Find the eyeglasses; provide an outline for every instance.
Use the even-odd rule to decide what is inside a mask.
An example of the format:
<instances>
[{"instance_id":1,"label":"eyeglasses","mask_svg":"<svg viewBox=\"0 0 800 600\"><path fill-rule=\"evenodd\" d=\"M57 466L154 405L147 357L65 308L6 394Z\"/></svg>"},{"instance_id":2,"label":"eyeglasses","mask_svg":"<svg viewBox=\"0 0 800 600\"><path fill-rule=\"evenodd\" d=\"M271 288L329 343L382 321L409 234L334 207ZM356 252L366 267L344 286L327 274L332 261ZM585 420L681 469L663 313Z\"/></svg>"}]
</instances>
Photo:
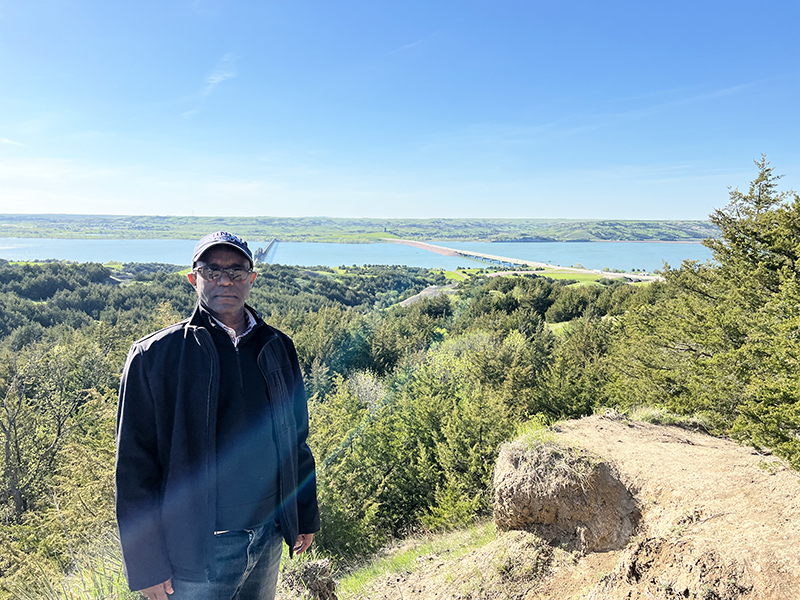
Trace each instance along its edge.
<instances>
[{"instance_id":1,"label":"eyeglasses","mask_svg":"<svg viewBox=\"0 0 800 600\"><path fill-rule=\"evenodd\" d=\"M252 273L252 269L246 269L238 267L226 268L199 266L194 269L194 272L199 274L204 280L213 281L219 280L224 272L227 273L231 281L240 281L244 280Z\"/></svg>"}]
</instances>

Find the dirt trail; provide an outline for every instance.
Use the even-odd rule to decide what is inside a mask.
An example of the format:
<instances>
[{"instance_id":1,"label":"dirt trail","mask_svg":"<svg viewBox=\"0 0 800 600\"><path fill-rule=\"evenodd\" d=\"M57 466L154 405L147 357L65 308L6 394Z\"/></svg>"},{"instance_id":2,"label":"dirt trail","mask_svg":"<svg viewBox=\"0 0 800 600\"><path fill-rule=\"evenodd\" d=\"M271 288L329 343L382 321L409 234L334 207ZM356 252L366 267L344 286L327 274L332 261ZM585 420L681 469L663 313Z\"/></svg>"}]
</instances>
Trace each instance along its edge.
<instances>
[{"instance_id":1,"label":"dirt trail","mask_svg":"<svg viewBox=\"0 0 800 600\"><path fill-rule=\"evenodd\" d=\"M741 598L800 599L800 481L797 474L774 457L760 455L733 442L690 431L613 418L596 416L566 423L558 428L562 440L589 450L616 464L623 482L637 495L643 515L640 537L652 540L651 547L621 551L621 560L630 562L631 553L656 551L648 567L649 575L642 574L625 585L617 580L617 593L625 590L631 594L616 593L598 597L658 597L651 588L670 588L677 593L692 592L692 582L701 575L692 571L716 568L739 582ZM735 591L729 591L729 597L737 597Z\"/></svg>"},{"instance_id":2,"label":"dirt trail","mask_svg":"<svg viewBox=\"0 0 800 600\"><path fill-rule=\"evenodd\" d=\"M548 550L534 534L512 531L501 535L491 544L453 562L441 556L432 557L415 572L404 574L379 583L368 598L404 599L541 600L635 600L644 598L722 600L800 600L800 476L775 457L760 455L735 443L695 432L627 420L613 416L595 416L558 425L556 432L560 443L589 450L615 466L623 483L634 493L642 514L638 530L625 549L577 556L556 547Z\"/></svg>"}]
</instances>

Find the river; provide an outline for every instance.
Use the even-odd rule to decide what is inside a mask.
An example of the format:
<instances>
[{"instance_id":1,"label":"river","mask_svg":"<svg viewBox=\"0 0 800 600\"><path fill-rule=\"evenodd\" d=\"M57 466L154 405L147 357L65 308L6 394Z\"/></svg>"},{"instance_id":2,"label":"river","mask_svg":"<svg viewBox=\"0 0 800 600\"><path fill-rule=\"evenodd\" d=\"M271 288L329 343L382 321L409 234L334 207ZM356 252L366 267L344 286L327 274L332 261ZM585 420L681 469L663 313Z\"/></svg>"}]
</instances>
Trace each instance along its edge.
<instances>
[{"instance_id":1,"label":"river","mask_svg":"<svg viewBox=\"0 0 800 600\"><path fill-rule=\"evenodd\" d=\"M675 268L684 260L706 260L712 257L710 251L700 244L653 242L557 242L523 243L433 242L438 246L565 266L581 265L586 269L653 270L662 268L665 261ZM188 265L196 240L51 239L47 238L0 238L0 258L14 261L54 259L82 262L156 262ZM266 262L302 266L330 266L375 264L450 269L485 264L477 261L460 257L445 256L410 246L392 243L352 244L279 242L269 254ZM250 241L252 249L266 245L265 241Z\"/></svg>"}]
</instances>

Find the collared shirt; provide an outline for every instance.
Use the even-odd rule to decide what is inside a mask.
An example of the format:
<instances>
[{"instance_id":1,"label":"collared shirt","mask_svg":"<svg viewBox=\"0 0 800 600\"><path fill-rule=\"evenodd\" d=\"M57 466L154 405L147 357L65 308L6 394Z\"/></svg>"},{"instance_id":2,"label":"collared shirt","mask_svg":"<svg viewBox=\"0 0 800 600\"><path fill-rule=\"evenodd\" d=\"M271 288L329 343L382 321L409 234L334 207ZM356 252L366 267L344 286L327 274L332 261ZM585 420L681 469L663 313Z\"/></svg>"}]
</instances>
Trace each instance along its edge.
<instances>
[{"instance_id":1,"label":"collared shirt","mask_svg":"<svg viewBox=\"0 0 800 600\"><path fill-rule=\"evenodd\" d=\"M245 330L241 335L237 335L235 329L229 327L217 319L209 313L210 318L212 318L216 324L220 326L227 333L234 345L234 347L238 347L239 343L253 328L256 324L256 319L247 308L244 309L247 320L247 326Z\"/></svg>"}]
</instances>

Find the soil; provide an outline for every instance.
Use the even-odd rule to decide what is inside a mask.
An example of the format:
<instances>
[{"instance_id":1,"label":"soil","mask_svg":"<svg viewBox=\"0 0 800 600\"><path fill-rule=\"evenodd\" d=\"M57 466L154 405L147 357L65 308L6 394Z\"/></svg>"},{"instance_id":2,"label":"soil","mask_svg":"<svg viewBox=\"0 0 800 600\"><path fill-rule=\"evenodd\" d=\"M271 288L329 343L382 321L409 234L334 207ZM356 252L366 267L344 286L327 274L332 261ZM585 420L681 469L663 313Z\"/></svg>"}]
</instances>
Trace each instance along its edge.
<instances>
[{"instance_id":1,"label":"soil","mask_svg":"<svg viewBox=\"0 0 800 600\"><path fill-rule=\"evenodd\" d=\"M636 501L639 516L633 536L618 549L592 552L545 540L532 529L500 533L495 541L455 561L440 556L424 558L415 572L398 574L378 582L367 597L376 599L567 600L620 600L693 598L707 600L796 600L800 598L800 476L775 457L759 454L734 442L683 429L631 421L609 414L560 424L555 432L558 444L596 455L610 465Z\"/></svg>"},{"instance_id":2,"label":"soil","mask_svg":"<svg viewBox=\"0 0 800 600\"><path fill-rule=\"evenodd\" d=\"M456 282L442 286L437 286L435 285L427 287L417 294L406 299L400 302L400 306L406 307L424 298L432 298L444 294L452 295L456 293Z\"/></svg>"}]
</instances>

